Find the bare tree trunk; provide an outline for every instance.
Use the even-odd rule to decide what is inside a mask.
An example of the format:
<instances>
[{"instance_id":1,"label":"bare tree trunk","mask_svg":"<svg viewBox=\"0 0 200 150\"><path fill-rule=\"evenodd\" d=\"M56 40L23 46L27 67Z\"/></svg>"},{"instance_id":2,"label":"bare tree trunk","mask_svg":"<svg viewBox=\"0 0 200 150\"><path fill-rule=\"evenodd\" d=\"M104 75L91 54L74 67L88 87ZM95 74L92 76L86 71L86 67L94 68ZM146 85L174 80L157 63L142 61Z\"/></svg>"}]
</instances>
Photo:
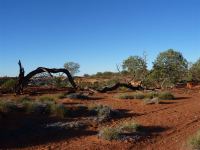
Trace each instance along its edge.
<instances>
[{"instance_id":1,"label":"bare tree trunk","mask_svg":"<svg viewBox=\"0 0 200 150\"><path fill-rule=\"evenodd\" d=\"M19 67L19 75L17 83L15 86L15 93L18 94L22 93L23 91L23 85L22 87L23 83L22 85L24 78L24 76L25 72L20 60L19 61L18 63Z\"/></svg>"},{"instance_id":2,"label":"bare tree trunk","mask_svg":"<svg viewBox=\"0 0 200 150\"><path fill-rule=\"evenodd\" d=\"M37 74L41 73L46 72L50 74L52 77L51 73L57 73L62 72L66 74L69 80L69 81L74 89L76 89L77 88L76 83L75 83L73 78L68 70L63 68L58 68L60 69L54 68L50 68L40 67L32 71L25 76L24 75L24 68L22 66L20 60L19 63L18 62L20 69L20 71L18 81L15 88L15 92L16 94L20 94L23 93L23 88L28 85L29 82L31 78Z\"/></svg>"}]
</instances>

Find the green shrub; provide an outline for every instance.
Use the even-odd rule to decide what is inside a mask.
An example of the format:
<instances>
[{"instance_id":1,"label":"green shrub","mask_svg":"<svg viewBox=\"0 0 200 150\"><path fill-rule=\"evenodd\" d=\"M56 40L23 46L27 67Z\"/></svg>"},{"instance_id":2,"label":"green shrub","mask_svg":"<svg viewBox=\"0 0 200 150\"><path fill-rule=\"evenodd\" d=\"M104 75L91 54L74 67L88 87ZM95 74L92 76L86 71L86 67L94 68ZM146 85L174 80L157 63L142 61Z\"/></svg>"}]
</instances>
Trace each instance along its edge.
<instances>
[{"instance_id":1,"label":"green shrub","mask_svg":"<svg viewBox=\"0 0 200 150\"><path fill-rule=\"evenodd\" d=\"M8 79L10 80L5 81L1 86L3 92L13 92L14 91L15 83L16 85L16 80L12 79Z\"/></svg>"},{"instance_id":2,"label":"green shrub","mask_svg":"<svg viewBox=\"0 0 200 150\"><path fill-rule=\"evenodd\" d=\"M200 131L198 132L197 133L197 134L192 137L188 140L188 143L189 147L190 147L194 150L199 150L200 148Z\"/></svg>"},{"instance_id":3,"label":"green shrub","mask_svg":"<svg viewBox=\"0 0 200 150\"><path fill-rule=\"evenodd\" d=\"M69 110L65 107L63 107L65 106L61 104L57 104L56 106L55 104L55 108L54 106L52 113L53 111L53 114L61 118L64 118L69 114Z\"/></svg>"},{"instance_id":4,"label":"green shrub","mask_svg":"<svg viewBox=\"0 0 200 150\"><path fill-rule=\"evenodd\" d=\"M91 115L93 115L97 116L97 120L100 122L108 121L109 120L113 117L117 115L120 115L118 111L116 110L112 110L109 106L99 105L94 105L96 106L92 106L88 107L88 109Z\"/></svg>"},{"instance_id":5,"label":"green shrub","mask_svg":"<svg viewBox=\"0 0 200 150\"><path fill-rule=\"evenodd\" d=\"M160 92L162 93L154 92L150 92L148 93L140 93L126 94L122 94L117 96L117 98L124 99L140 99L151 100L155 98L158 98L160 100L170 100L175 98L174 95L169 92Z\"/></svg>"},{"instance_id":6,"label":"green shrub","mask_svg":"<svg viewBox=\"0 0 200 150\"><path fill-rule=\"evenodd\" d=\"M117 98L122 99L134 99L135 98L133 94L121 94L117 96Z\"/></svg>"},{"instance_id":7,"label":"green shrub","mask_svg":"<svg viewBox=\"0 0 200 150\"><path fill-rule=\"evenodd\" d=\"M66 98L67 94L68 93L63 93L57 96L59 97L57 98L62 99Z\"/></svg>"},{"instance_id":8,"label":"green shrub","mask_svg":"<svg viewBox=\"0 0 200 150\"><path fill-rule=\"evenodd\" d=\"M38 102L34 101L25 101L21 104L23 104L25 111L27 114L42 115L40 114L49 114L49 112L49 111L50 110L46 110L46 107L43 103L36 101ZM46 112L47 111L48 111L48 113Z\"/></svg>"},{"instance_id":9,"label":"green shrub","mask_svg":"<svg viewBox=\"0 0 200 150\"><path fill-rule=\"evenodd\" d=\"M145 98L145 94L143 93L135 93L134 96L135 99L144 99Z\"/></svg>"},{"instance_id":10,"label":"green shrub","mask_svg":"<svg viewBox=\"0 0 200 150\"><path fill-rule=\"evenodd\" d=\"M145 94L143 93L135 93L129 94L125 93L127 94L122 94L117 96L117 98L122 99L144 99L145 98Z\"/></svg>"},{"instance_id":11,"label":"green shrub","mask_svg":"<svg viewBox=\"0 0 200 150\"><path fill-rule=\"evenodd\" d=\"M174 95L169 92L162 92L158 94L158 98L161 100L171 100L175 98Z\"/></svg>"},{"instance_id":12,"label":"green shrub","mask_svg":"<svg viewBox=\"0 0 200 150\"><path fill-rule=\"evenodd\" d=\"M106 127L101 130L100 129L99 136L102 138L106 140L117 140L121 139L126 138L127 134L128 133L133 134L131 133L139 132L141 127L141 125L140 125L135 122L127 122L122 124L121 124L115 127Z\"/></svg>"},{"instance_id":13,"label":"green shrub","mask_svg":"<svg viewBox=\"0 0 200 150\"><path fill-rule=\"evenodd\" d=\"M127 122L123 124L118 128L120 128L121 132L126 132L130 133L137 132L141 126L135 122Z\"/></svg>"},{"instance_id":14,"label":"green shrub","mask_svg":"<svg viewBox=\"0 0 200 150\"><path fill-rule=\"evenodd\" d=\"M68 109L62 104L58 104L54 101L47 101L45 98L45 101L39 101L37 100L33 101L24 97L15 102L9 101L5 101L1 100L0 103L0 112L7 113L12 112L16 112L19 110L23 111L25 113L32 115L41 115L54 116L62 118L66 117L69 113Z\"/></svg>"},{"instance_id":15,"label":"green shrub","mask_svg":"<svg viewBox=\"0 0 200 150\"><path fill-rule=\"evenodd\" d=\"M1 100L0 103L0 112L7 113L13 112L17 110L17 106L16 103L9 101L5 101Z\"/></svg>"},{"instance_id":16,"label":"green shrub","mask_svg":"<svg viewBox=\"0 0 200 150\"><path fill-rule=\"evenodd\" d=\"M118 128L114 128L106 127L107 128L103 128L99 133L99 137L100 137L106 140L116 140L120 139L120 134L121 134L119 129Z\"/></svg>"},{"instance_id":17,"label":"green shrub","mask_svg":"<svg viewBox=\"0 0 200 150\"><path fill-rule=\"evenodd\" d=\"M27 96L24 96L19 98L18 97L17 102L21 103L26 102L28 102L32 100L31 98Z\"/></svg>"},{"instance_id":18,"label":"green shrub","mask_svg":"<svg viewBox=\"0 0 200 150\"><path fill-rule=\"evenodd\" d=\"M145 96L145 98L151 99L157 97L158 97L158 93L156 92L149 92L151 93L146 93Z\"/></svg>"},{"instance_id":19,"label":"green shrub","mask_svg":"<svg viewBox=\"0 0 200 150\"><path fill-rule=\"evenodd\" d=\"M44 102L48 101L52 101L56 100L52 97L48 96L42 96L44 97L40 97L39 100L39 101Z\"/></svg>"}]
</instances>

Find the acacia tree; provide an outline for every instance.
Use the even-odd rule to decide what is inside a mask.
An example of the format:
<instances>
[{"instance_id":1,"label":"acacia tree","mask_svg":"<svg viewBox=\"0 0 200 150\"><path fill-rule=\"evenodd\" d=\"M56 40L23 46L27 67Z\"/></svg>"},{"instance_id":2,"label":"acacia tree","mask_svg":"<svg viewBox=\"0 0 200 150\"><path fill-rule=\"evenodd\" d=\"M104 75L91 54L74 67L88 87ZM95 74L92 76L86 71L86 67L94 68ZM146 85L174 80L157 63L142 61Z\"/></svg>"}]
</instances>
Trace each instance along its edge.
<instances>
[{"instance_id":1,"label":"acacia tree","mask_svg":"<svg viewBox=\"0 0 200 150\"><path fill-rule=\"evenodd\" d=\"M193 64L192 65L189 70L189 74L192 80L195 80L200 81L200 58Z\"/></svg>"},{"instance_id":2,"label":"acacia tree","mask_svg":"<svg viewBox=\"0 0 200 150\"><path fill-rule=\"evenodd\" d=\"M67 62L64 64L64 68L68 70L71 74L73 76L77 73L79 72L80 65L78 63L72 62Z\"/></svg>"},{"instance_id":3,"label":"acacia tree","mask_svg":"<svg viewBox=\"0 0 200 150\"><path fill-rule=\"evenodd\" d=\"M153 64L152 75L152 76L157 82L161 82L161 88L165 81L166 81L170 82L174 84L184 79L187 75L188 68L188 64L187 60L183 57L182 53L179 52L172 49L169 49L169 50L162 52L159 54Z\"/></svg>"},{"instance_id":4,"label":"acacia tree","mask_svg":"<svg viewBox=\"0 0 200 150\"><path fill-rule=\"evenodd\" d=\"M124 71L126 71L132 75L133 75L134 80L143 80L145 77L147 73L147 64L145 59L139 56L131 56L129 57L125 60L123 62L122 67Z\"/></svg>"}]
</instances>

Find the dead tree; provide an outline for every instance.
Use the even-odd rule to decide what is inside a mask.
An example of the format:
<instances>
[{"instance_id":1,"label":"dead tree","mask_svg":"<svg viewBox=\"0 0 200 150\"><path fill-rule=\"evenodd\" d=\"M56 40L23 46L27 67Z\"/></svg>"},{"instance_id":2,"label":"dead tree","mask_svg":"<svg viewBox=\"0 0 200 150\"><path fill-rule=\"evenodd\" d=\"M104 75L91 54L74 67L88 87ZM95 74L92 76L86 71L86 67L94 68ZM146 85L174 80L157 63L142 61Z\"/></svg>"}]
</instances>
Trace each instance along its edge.
<instances>
[{"instance_id":1,"label":"dead tree","mask_svg":"<svg viewBox=\"0 0 200 150\"><path fill-rule=\"evenodd\" d=\"M69 80L69 81L74 89L76 89L77 88L76 83L75 83L73 78L68 70L63 68L58 68L60 69L54 68L50 68L40 67L32 71L25 76L24 75L25 71L24 73L24 68L22 66L20 61L18 62L20 70L19 74L18 81L15 87L15 92L16 94L20 94L23 93L23 90L25 86L27 86L31 78L37 74L41 73L46 72L51 76L52 76L51 73L59 73L61 72L66 74Z\"/></svg>"},{"instance_id":2,"label":"dead tree","mask_svg":"<svg viewBox=\"0 0 200 150\"><path fill-rule=\"evenodd\" d=\"M24 76L25 72L20 60L19 61L18 63L19 67L19 74L17 83L15 87L15 93L18 94L22 93L23 91L23 84Z\"/></svg>"}]
</instances>

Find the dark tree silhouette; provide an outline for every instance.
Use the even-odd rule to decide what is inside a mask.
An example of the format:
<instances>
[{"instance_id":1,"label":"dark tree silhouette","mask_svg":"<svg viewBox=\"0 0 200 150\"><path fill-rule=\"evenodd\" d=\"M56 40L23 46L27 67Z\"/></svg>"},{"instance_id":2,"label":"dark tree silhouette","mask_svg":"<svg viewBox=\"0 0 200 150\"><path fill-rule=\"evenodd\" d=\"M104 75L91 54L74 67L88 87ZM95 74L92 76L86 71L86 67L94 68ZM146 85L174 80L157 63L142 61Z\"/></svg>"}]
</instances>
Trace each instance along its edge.
<instances>
[{"instance_id":1,"label":"dark tree silhouette","mask_svg":"<svg viewBox=\"0 0 200 150\"><path fill-rule=\"evenodd\" d=\"M69 80L69 81L75 90L77 88L76 83L75 83L73 78L68 70L63 68L58 68L60 69L54 68L50 68L40 67L32 71L25 76L24 75L24 69L21 64L21 62L19 59L19 66L20 70L19 74L18 81L15 87L15 92L16 94L20 94L23 93L23 90L25 86L27 86L31 78L37 74L41 73L46 72L50 74L50 76L52 76L51 73L59 73L61 72L66 74Z\"/></svg>"}]
</instances>

